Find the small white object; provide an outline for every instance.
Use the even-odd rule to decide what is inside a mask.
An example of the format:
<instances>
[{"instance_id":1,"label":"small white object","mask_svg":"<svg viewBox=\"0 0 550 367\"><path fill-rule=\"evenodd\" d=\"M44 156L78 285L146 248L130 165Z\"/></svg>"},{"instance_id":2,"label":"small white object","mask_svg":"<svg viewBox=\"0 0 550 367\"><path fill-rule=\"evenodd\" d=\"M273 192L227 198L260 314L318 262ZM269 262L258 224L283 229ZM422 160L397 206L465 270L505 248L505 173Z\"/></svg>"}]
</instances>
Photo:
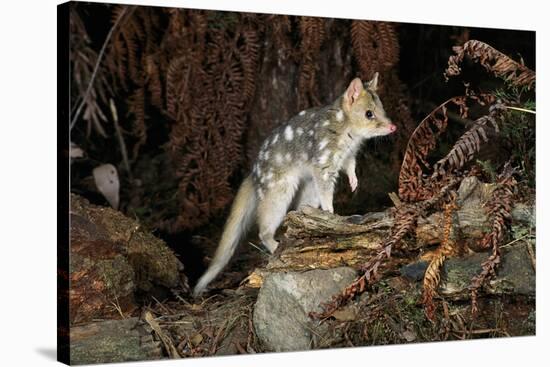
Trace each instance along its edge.
<instances>
[{"instance_id":1,"label":"small white object","mask_svg":"<svg viewBox=\"0 0 550 367\"><path fill-rule=\"evenodd\" d=\"M93 169L93 175L96 187L114 209L118 210L119 202L119 194L120 184L118 174L116 168L111 164L104 164Z\"/></svg>"},{"instance_id":2,"label":"small white object","mask_svg":"<svg viewBox=\"0 0 550 367\"><path fill-rule=\"evenodd\" d=\"M344 115L342 110L338 110L337 114L336 112L336 117L337 121L341 122L342 120L343 122Z\"/></svg>"},{"instance_id":3,"label":"small white object","mask_svg":"<svg viewBox=\"0 0 550 367\"><path fill-rule=\"evenodd\" d=\"M321 156L320 156L318 160L319 164L323 164L327 163L328 159L330 155L330 151L329 150L325 150Z\"/></svg>"},{"instance_id":4,"label":"small white object","mask_svg":"<svg viewBox=\"0 0 550 367\"><path fill-rule=\"evenodd\" d=\"M79 146L72 142L70 142L70 147L69 156L71 160L77 158L81 158L84 156L84 152Z\"/></svg>"}]
</instances>

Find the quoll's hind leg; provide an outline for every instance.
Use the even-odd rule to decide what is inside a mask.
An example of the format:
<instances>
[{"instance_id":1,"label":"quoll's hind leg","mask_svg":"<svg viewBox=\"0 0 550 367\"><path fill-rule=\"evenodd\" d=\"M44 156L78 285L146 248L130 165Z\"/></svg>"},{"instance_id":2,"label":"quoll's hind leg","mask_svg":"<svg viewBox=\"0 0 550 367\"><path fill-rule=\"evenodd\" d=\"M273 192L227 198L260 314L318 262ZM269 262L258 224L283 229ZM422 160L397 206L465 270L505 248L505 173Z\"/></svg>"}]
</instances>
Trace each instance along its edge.
<instances>
[{"instance_id":1,"label":"quoll's hind leg","mask_svg":"<svg viewBox=\"0 0 550 367\"><path fill-rule=\"evenodd\" d=\"M311 177L303 182L297 197L295 208L299 210L306 206L310 206L317 209L320 205L320 198L319 191L315 183Z\"/></svg>"},{"instance_id":2,"label":"quoll's hind leg","mask_svg":"<svg viewBox=\"0 0 550 367\"><path fill-rule=\"evenodd\" d=\"M265 193L264 198L259 202L258 209L258 217L259 237L265 247L273 254L278 247L278 243L274 238L275 233L282 222L292 201L296 188L294 185L280 185L279 187L271 189Z\"/></svg>"}]
</instances>

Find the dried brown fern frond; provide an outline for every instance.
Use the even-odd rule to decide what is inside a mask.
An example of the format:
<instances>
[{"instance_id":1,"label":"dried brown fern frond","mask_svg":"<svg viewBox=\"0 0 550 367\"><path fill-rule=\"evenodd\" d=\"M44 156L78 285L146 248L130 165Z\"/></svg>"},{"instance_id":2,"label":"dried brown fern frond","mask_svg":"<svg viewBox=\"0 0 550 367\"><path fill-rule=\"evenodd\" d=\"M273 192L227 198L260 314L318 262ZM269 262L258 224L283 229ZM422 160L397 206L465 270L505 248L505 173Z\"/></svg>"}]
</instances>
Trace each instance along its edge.
<instances>
[{"instance_id":1,"label":"dried brown fern frond","mask_svg":"<svg viewBox=\"0 0 550 367\"><path fill-rule=\"evenodd\" d=\"M370 79L376 71L383 73L389 70L395 66L399 59L399 46L397 34L394 24L386 22L381 22L361 20L353 20L351 26L351 35L354 54L363 78Z\"/></svg>"},{"instance_id":2,"label":"dried brown fern frond","mask_svg":"<svg viewBox=\"0 0 550 367\"><path fill-rule=\"evenodd\" d=\"M292 44L290 37L291 29L291 23L290 19L288 15L268 15L265 22L268 34L274 45L277 50L280 57L283 61L289 58L291 54L293 49Z\"/></svg>"},{"instance_id":3,"label":"dried brown fern frond","mask_svg":"<svg viewBox=\"0 0 550 367\"><path fill-rule=\"evenodd\" d=\"M233 196L230 179L243 160L242 136L249 107L254 94L260 54L259 42L262 22L253 15L222 14L217 22L231 22L232 27L220 27L208 26L208 20L203 11L184 10L170 13L169 26L170 34L164 37L163 49L167 56L166 69L166 111L168 116L174 120L170 134L167 148L176 170L178 189L179 215L173 222L164 223L163 227L170 231L193 228L207 222L211 216L226 207Z\"/></svg>"},{"instance_id":4,"label":"dried brown fern frond","mask_svg":"<svg viewBox=\"0 0 550 367\"><path fill-rule=\"evenodd\" d=\"M108 97L113 94L110 84L103 69L97 68L98 58L98 53L91 46L91 42L84 24L75 6L72 6L70 12L70 59L73 82L74 90L71 90L72 98L78 102L73 104L73 109L71 112L71 118L76 122L77 106L81 106L83 119L87 122L87 136L89 136L92 129L102 136L107 137L106 133L102 123L108 121L101 106L108 104ZM71 127L75 125L73 121Z\"/></svg>"},{"instance_id":5,"label":"dried brown fern frond","mask_svg":"<svg viewBox=\"0 0 550 367\"><path fill-rule=\"evenodd\" d=\"M130 67L134 73L138 70L137 47L134 32L139 31L139 25L136 25L133 15L137 8L133 6L120 5L114 7L111 14L113 24L118 24L117 28L112 35L112 40L106 53L105 60L106 66L113 78L116 88L120 87L127 88L128 71Z\"/></svg>"},{"instance_id":6,"label":"dried brown fern frond","mask_svg":"<svg viewBox=\"0 0 550 367\"><path fill-rule=\"evenodd\" d=\"M440 245L434 252L430 253L431 260L425 273L423 283L423 302L426 316L429 320L434 321L436 307L433 299L436 294L440 281L440 273L441 267L447 258L457 253L457 240L455 230L453 226L454 218L457 207L456 202L456 196L453 196L452 200L445 205L444 218L444 232L443 239Z\"/></svg>"},{"instance_id":7,"label":"dried brown fern frond","mask_svg":"<svg viewBox=\"0 0 550 367\"><path fill-rule=\"evenodd\" d=\"M434 171L432 177L443 176L452 170L458 170L463 168L466 163L469 162L480 149L482 144L488 142L487 132L491 129L498 133L499 132L498 121L502 119L503 113L505 109L501 103L497 103L489 107L489 114L481 117L474 122L472 127L461 136L455 143L453 147L446 156L434 164L433 169Z\"/></svg>"},{"instance_id":8,"label":"dried brown fern frond","mask_svg":"<svg viewBox=\"0 0 550 367\"><path fill-rule=\"evenodd\" d=\"M448 100L443 103L435 109L425 118L421 122L412 134L409 140L402 163L399 176L399 187L398 192L401 200L408 202L412 202L428 198L432 193L422 191L424 171L430 166L426 159L429 152L435 148L439 135L446 129L448 121L447 110L447 105L458 101L462 102L459 96Z\"/></svg>"},{"instance_id":9,"label":"dried brown fern frond","mask_svg":"<svg viewBox=\"0 0 550 367\"><path fill-rule=\"evenodd\" d=\"M312 106L321 104L318 97L318 93L316 89L316 80L315 78L318 67L318 58L322 43L325 36L325 19L317 17L301 17L299 21L299 27L301 36L300 51L301 59L298 83L298 105L299 109L304 109Z\"/></svg>"},{"instance_id":10,"label":"dried brown fern frond","mask_svg":"<svg viewBox=\"0 0 550 367\"><path fill-rule=\"evenodd\" d=\"M456 55L450 57L448 63L448 67L445 72L445 77L460 75L461 70L459 65L463 60L466 55L475 62L479 62L487 71L504 80L511 85L516 86L524 86L530 89L534 87L536 77L535 73L524 65L513 60L508 56L495 49L491 46L483 42L476 40L470 40L462 46L455 46L453 49Z\"/></svg>"},{"instance_id":11,"label":"dried brown fern frond","mask_svg":"<svg viewBox=\"0 0 550 367\"><path fill-rule=\"evenodd\" d=\"M514 177L515 170L508 161L498 178L496 189L493 191L491 200L485 206L489 216L492 220L491 229L481 240L481 248L491 249L491 253L487 260L482 265L481 273L473 278L470 286L470 290L472 309L473 314L477 312L477 294L485 282L490 278L494 276L500 260L500 246L504 238L506 228L511 219L512 201L514 194L514 189L517 183Z\"/></svg>"},{"instance_id":12,"label":"dried brown fern frond","mask_svg":"<svg viewBox=\"0 0 550 367\"><path fill-rule=\"evenodd\" d=\"M428 154L436 147L440 135L446 130L448 122L448 108L453 107L459 108L460 117L468 117L468 102L484 105L493 101L495 96L485 94L458 96L449 99L437 107L425 118L421 122L413 132L409 139L402 163L399 176L399 195L402 201L411 202L428 199L438 191L441 186L445 185L444 181L435 179L441 176L444 180L446 176L432 173L433 168L427 161ZM435 168L441 170L443 164L450 164L451 157L454 163L458 154L473 150L469 146L473 134L483 134L477 130L466 135L463 141L459 140L457 148L449 153L447 161L444 159L437 163ZM491 122L494 117L487 117L480 122ZM433 178L428 179L429 172Z\"/></svg>"},{"instance_id":13,"label":"dried brown fern frond","mask_svg":"<svg viewBox=\"0 0 550 367\"><path fill-rule=\"evenodd\" d=\"M134 91L128 100L128 111L134 117L132 125L132 134L137 140L133 146L131 160L134 161L138 156L140 147L146 142L147 136L146 132L147 128L146 124L145 99L145 89L142 87L134 90Z\"/></svg>"},{"instance_id":14,"label":"dried brown fern frond","mask_svg":"<svg viewBox=\"0 0 550 367\"><path fill-rule=\"evenodd\" d=\"M251 102L254 95L256 84L256 78L258 73L260 46L260 39L258 29L251 25L247 25L241 30L242 44L239 50L239 54L243 70L244 78L243 90L247 100Z\"/></svg>"}]
</instances>

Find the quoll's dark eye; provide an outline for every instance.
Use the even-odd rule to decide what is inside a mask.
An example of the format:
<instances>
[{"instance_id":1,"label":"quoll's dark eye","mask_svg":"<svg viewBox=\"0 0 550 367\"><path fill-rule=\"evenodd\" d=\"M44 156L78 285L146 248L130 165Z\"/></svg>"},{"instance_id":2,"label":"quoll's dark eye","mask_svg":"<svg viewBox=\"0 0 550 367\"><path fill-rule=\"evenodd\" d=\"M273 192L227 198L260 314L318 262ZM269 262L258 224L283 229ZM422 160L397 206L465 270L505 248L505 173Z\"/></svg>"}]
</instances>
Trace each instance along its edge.
<instances>
[{"instance_id":1,"label":"quoll's dark eye","mask_svg":"<svg viewBox=\"0 0 550 367\"><path fill-rule=\"evenodd\" d=\"M366 116L368 119L372 119L374 118L374 114L371 110L367 110L366 112Z\"/></svg>"}]
</instances>

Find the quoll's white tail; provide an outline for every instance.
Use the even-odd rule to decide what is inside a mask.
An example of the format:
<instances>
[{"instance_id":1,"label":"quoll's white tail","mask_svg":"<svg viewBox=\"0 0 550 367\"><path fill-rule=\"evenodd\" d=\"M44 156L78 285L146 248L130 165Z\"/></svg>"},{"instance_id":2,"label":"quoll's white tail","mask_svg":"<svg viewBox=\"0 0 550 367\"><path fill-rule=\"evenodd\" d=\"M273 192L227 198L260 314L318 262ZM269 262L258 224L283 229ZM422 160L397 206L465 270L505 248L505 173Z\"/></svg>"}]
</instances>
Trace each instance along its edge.
<instances>
[{"instance_id":1,"label":"quoll's white tail","mask_svg":"<svg viewBox=\"0 0 550 367\"><path fill-rule=\"evenodd\" d=\"M193 291L193 296L197 296L201 294L207 286L223 269L226 266L233 255L242 237L247 231L256 212L257 199L252 179L249 175L243 182L233 203L229 217L225 225L223 233L219 244L214 256L207 270L201 277L197 283Z\"/></svg>"}]
</instances>

